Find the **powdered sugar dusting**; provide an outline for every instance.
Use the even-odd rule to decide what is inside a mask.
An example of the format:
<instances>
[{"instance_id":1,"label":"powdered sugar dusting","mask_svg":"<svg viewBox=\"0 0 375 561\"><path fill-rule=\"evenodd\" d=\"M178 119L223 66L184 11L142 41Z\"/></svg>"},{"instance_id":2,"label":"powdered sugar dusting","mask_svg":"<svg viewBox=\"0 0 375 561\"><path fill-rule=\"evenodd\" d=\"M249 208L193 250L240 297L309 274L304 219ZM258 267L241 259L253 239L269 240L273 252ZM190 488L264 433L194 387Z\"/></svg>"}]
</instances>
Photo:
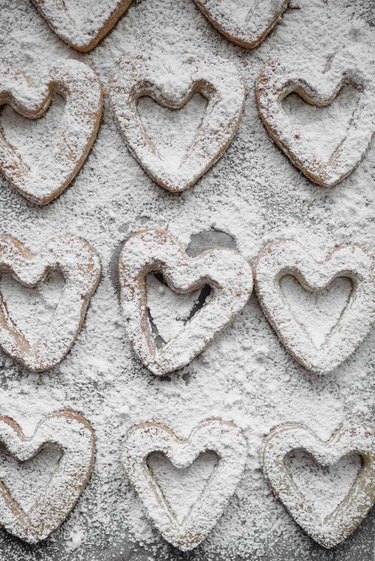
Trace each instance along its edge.
<instances>
[{"instance_id":1,"label":"powdered sugar dusting","mask_svg":"<svg viewBox=\"0 0 375 561\"><path fill-rule=\"evenodd\" d=\"M130 233L147 228L165 228L187 247L191 238L203 230L228 232L243 257L253 263L260 250L269 242L279 239L297 239L318 262L338 245L353 244L374 248L374 147L372 143L358 168L336 189L320 189L303 176L270 139L258 116L254 95L255 80L266 63L277 58L292 63L289 47L298 50L301 63L310 68L313 51L324 65L330 53L350 45L361 54L374 49L373 29L362 18L371 16L370 2L341 0L293 0L285 14L258 49L247 51L233 45L216 31L190 0L136 1L112 31L88 56L71 51L49 28L29 1L0 0L0 56L37 77L58 59L76 59L90 66L98 75L106 91L123 58L160 55L161 50L178 58L192 53L200 57L221 57L235 64L244 78L249 91L240 128L224 157L192 189L176 196L157 186L130 155L106 106L95 144L79 174L63 195L42 209L30 204L11 190L5 179L1 179L0 200L2 234L13 235L33 251L40 251L46 239L59 235L81 236L96 248L102 262L103 277L93 297L78 341L64 361L42 376L28 372L2 353L0 414L11 415L31 435L44 415L65 408L75 409L91 422L97 434L97 459L92 480L64 525L42 544L31 549L2 531L0 538L1 551L8 561L40 560L85 561L130 558L175 561L177 555L151 524L123 472L119 449L129 427L151 420L166 424L182 438L188 438L195 425L210 416L237 423L248 440L245 473L221 519L205 541L189 555L200 561L251 559L328 561L333 555L318 546L301 530L274 495L261 474L259 455L264 439L275 425L300 422L326 441L342 423L374 423L374 329L338 371L320 378L305 371L283 348L266 319L254 294L235 322L179 374L162 379L154 376L135 358L126 335L118 297L117 257ZM357 551L362 561L373 560L372 512L346 543L333 552L338 561L351 561ZM353 107L344 102L335 128L343 132ZM352 474L340 469L335 481L336 486L350 485ZM148 116L163 137L161 112ZM165 300L154 301L153 318L162 316ZM31 127L42 145L52 139ZM332 310L340 307L333 297ZM168 313L173 318L174 303Z\"/></svg>"}]
</instances>

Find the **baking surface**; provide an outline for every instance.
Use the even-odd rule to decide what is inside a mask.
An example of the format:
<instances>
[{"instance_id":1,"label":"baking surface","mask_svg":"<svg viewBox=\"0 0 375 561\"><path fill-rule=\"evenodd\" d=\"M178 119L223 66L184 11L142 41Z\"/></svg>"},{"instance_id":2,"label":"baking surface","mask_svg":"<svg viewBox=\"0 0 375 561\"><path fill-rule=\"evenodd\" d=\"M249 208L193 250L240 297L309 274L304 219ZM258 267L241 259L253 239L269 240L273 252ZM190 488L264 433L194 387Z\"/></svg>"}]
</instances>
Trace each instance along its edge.
<instances>
[{"instance_id":1,"label":"baking surface","mask_svg":"<svg viewBox=\"0 0 375 561\"><path fill-rule=\"evenodd\" d=\"M323 65L335 52L349 46L368 59L375 50L375 0L292 0L280 23L260 47L250 52L231 44L213 28L191 0L141 0L134 3L111 32L90 54L80 54L66 46L50 29L29 0L0 0L0 62L19 66L37 83L39 72L58 59L74 58L88 64L99 76L106 93L122 58L140 55L181 58L190 53L204 57L220 56L236 63L248 86L245 111L238 133L222 158L193 188L181 194L169 193L154 183L132 157L117 130L105 95L104 114L95 144L79 175L59 198L42 209L28 202L1 178L0 201L1 234L13 235L33 250L39 250L51 236L70 234L82 237L96 248L102 263L102 279L92 299L83 328L69 356L58 366L43 375L30 373L0 353L0 414L15 418L29 435L43 416L59 409L75 409L93 425L97 436L97 456L92 479L67 522L47 540L36 546L27 546L0 529L0 556L8 561L139 561L187 559L196 560L311 561L373 561L375 516L371 511L358 530L335 550L328 551L318 546L300 529L272 493L262 475L259 456L264 438L279 423L302 423L325 440L344 423L375 423L374 394L375 328L350 358L332 373L320 378L304 369L286 352L268 323L254 294L237 319L197 358L179 373L159 380L138 362L127 340L119 302L118 257L124 242L137 229L159 227L167 229L195 255L214 246L237 249L251 264L268 241L293 238L321 260L337 245L355 243L374 249L375 149L374 142L358 167L340 186L323 190L303 176L271 140L261 122L256 109L254 84L262 66L271 59L290 60L296 55L307 64ZM201 546L186 555L168 545L151 525L123 472L119 446L131 425L154 420L168 425L183 438L201 421L214 416L236 423L243 431L249 446L244 476L221 520ZM138 105L143 123L166 155L176 158L189 146L206 108L205 99L196 94L186 107L173 113L145 97ZM282 290L298 318L317 342L341 314L351 289L347 279L338 279L316 297L308 294L290 276L282 282ZM345 495L358 469L359 457L345 457L329 471L323 471L299 452L290 459L290 469L320 513L331 511ZM323 151L344 134L361 92L347 85L328 109L317 109L292 96L285 102L289 113ZM9 309L32 338L47 325L64 284L60 274L54 274L37 290L23 289L8 275L1 276L0 287ZM0 124L7 139L28 162L42 161L63 111L63 100L57 96L45 118L32 122L16 114L8 105L0 111ZM189 470L178 471L158 454L150 460L157 481L182 518L214 467L215 457L207 453ZM165 342L184 324L200 294L177 296L154 275L148 281L150 312L160 336ZM29 505L58 463L58 452L48 449L22 470L8 454L0 454L0 474L19 501ZM367 71L374 73L374 61Z\"/></svg>"}]
</instances>

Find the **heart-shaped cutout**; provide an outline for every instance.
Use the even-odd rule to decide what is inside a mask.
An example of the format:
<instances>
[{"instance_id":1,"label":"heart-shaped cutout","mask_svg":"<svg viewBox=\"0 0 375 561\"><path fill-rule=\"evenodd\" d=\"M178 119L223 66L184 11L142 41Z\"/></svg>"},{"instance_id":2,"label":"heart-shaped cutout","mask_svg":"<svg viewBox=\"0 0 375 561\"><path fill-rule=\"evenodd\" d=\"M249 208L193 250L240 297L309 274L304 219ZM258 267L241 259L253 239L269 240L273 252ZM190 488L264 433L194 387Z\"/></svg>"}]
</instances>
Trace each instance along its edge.
<instances>
[{"instance_id":1,"label":"heart-shaped cutout","mask_svg":"<svg viewBox=\"0 0 375 561\"><path fill-rule=\"evenodd\" d=\"M88 52L95 48L100 41L107 35L131 4L133 0L107 0L99 2L92 2L92 0L32 0L34 4L40 13L45 19L50 27L62 40L75 49L81 52Z\"/></svg>"},{"instance_id":2,"label":"heart-shaped cutout","mask_svg":"<svg viewBox=\"0 0 375 561\"><path fill-rule=\"evenodd\" d=\"M32 166L27 165L9 142L0 127L0 171L11 185L30 201L40 205L47 204L61 194L72 181L82 167L95 140L102 112L102 95L100 83L95 73L86 65L74 60L65 60L52 66L38 89L30 85L30 78L24 73L9 67L0 75L0 105L9 104L19 114L30 119L38 119L45 114L55 94L60 94L65 100L65 110L52 146L44 156Z\"/></svg>"},{"instance_id":3,"label":"heart-shaped cutout","mask_svg":"<svg viewBox=\"0 0 375 561\"><path fill-rule=\"evenodd\" d=\"M289 0L263 0L260 2L257 0L232 0L229 2L226 0L195 0L196 5L216 29L230 41L245 48L251 49L260 45L276 24L288 6Z\"/></svg>"},{"instance_id":4,"label":"heart-shaped cutout","mask_svg":"<svg viewBox=\"0 0 375 561\"><path fill-rule=\"evenodd\" d=\"M20 362L27 368L35 372L42 372L53 367L62 361L73 345L82 326L89 302L97 286L100 276L100 265L98 256L94 248L79 238L65 237L51 239L39 254L34 254L13 237L0 238L0 272L10 273L18 282L27 287L32 288L42 283L50 271L60 271L65 281L64 289L47 331L33 345L26 337L9 313L0 292L0 347L9 355Z\"/></svg>"},{"instance_id":5,"label":"heart-shaped cutout","mask_svg":"<svg viewBox=\"0 0 375 561\"><path fill-rule=\"evenodd\" d=\"M332 187L340 183L353 172L365 155L371 141L375 128L375 118L373 108L375 96L375 81L371 70L366 63L367 57L348 51L330 58L324 69L320 71L317 66L295 61L293 66L275 62L269 63L263 70L257 80L256 93L259 112L263 122L271 137L292 161L310 180L324 187ZM342 125L342 135L340 139L333 142L325 155L311 145L308 133L294 123L283 109L282 102L288 95L295 93L308 103L318 108L329 107L347 83L356 88L361 93L351 116ZM333 125L337 128L340 124Z\"/></svg>"},{"instance_id":6,"label":"heart-shaped cutout","mask_svg":"<svg viewBox=\"0 0 375 561\"><path fill-rule=\"evenodd\" d=\"M0 417L0 441L12 455L22 462L34 458L45 445L52 444L58 447L63 453L57 469L49 483L39 495L37 499L27 511L23 510L20 505L13 497L4 484L0 480L0 517L1 523L8 532L29 543L36 543L45 539L62 524L73 508L88 482L93 469L95 457L95 438L93 430L86 420L74 412L68 411L63 411L50 415L41 421L32 437L26 438L16 421L5 417Z\"/></svg>"},{"instance_id":7,"label":"heart-shaped cutout","mask_svg":"<svg viewBox=\"0 0 375 561\"><path fill-rule=\"evenodd\" d=\"M225 60L213 58L209 60L198 59L193 57L183 60L168 59L167 61L156 58L152 59L138 58L123 61L112 83L110 94L112 110L118 127L131 152L145 170L159 185L172 192L181 192L195 184L204 173L219 159L230 144L238 128L243 111L246 94L244 82L234 64ZM182 158L178 158L171 166L171 158L164 158L146 131L137 110L138 100L147 95L164 107L177 110L185 106L196 92L202 94L208 101L207 110L192 143Z\"/></svg>"},{"instance_id":8,"label":"heart-shaped cutout","mask_svg":"<svg viewBox=\"0 0 375 561\"><path fill-rule=\"evenodd\" d=\"M314 292L310 292L304 289L295 277L290 274L280 279L280 288L284 298L289 305L296 322L305 330L317 349L321 346L339 321L348 303L353 290L353 285L350 279L342 277L334 279L327 288Z\"/></svg>"},{"instance_id":9,"label":"heart-shaped cutout","mask_svg":"<svg viewBox=\"0 0 375 561\"><path fill-rule=\"evenodd\" d=\"M35 288L28 288L20 284L11 274L7 273L1 274L0 283L0 294L10 317L15 319L18 328L25 336L31 344L37 344L40 337L43 337L48 329L64 289L64 280L62 275L55 271L51 271L42 284L38 284Z\"/></svg>"},{"instance_id":10,"label":"heart-shaped cutout","mask_svg":"<svg viewBox=\"0 0 375 561\"><path fill-rule=\"evenodd\" d=\"M255 269L255 288L264 312L280 339L292 356L308 370L321 374L329 373L336 368L354 352L368 333L375 319L375 302L374 259L365 248L353 245L338 248L322 262L315 261L300 244L292 241L278 241L270 244L263 249L258 257ZM334 279L342 277L350 279L353 286L350 298L338 321L320 346L316 345L313 339L302 323L298 322L288 302L280 289L280 279L288 275L294 276L306 291L315 293L328 287Z\"/></svg>"},{"instance_id":11,"label":"heart-shaped cutout","mask_svg":"<svg viewBox=\"0 0 375 561\"><path fill-rule=\"evenodd\" d=\"M147 306L149 319L153 333L159 343L159 348L181 332L187 322L208 302L212 292L211 288L206 284L202 289L183 294L178 294L171 289L160 275L149 274L146 281L147 299Z\"/></svg>"},{"instance_id":12,"label":"heart-shaped cutout","mask_svg":"<svg viewBox=\"0 0 375 561\"><path fill-rule=\"evenodd\" d=\"M213 339L216 334L226 327L243 308L251 295L253 284L253 277L251 268L245 259L237 252L225 249L216 249L204 252L195 258L190 258L181 244L167 231L159 230L144 230L132 235L124 245L120 256L119 267L121 290L121 303L126 322L126 330L134 351L146 367L159 376L167 374L179 369L191 362ZM214 290L210 300L189 320L178 334L162 347L158 348L153 337L147 309L147 295L146 278L150 272L160 272L171 289L178 293L186 294L208 284Z\"/></svg>"},{"instance_id":13,"label":"heart-shaped cutout","mask_svg":"<svg viewBox=\"0 0 375 561\"><path fill-rule=\"evenodd\" d=\"M177 468L170 462L164 454L157 452L151 454L148 458L147 465L165 500L169 508L173 513L179 525L182 524L201 495L219 460L217 455L213 452L204 452L189 466L185 468Z\"/></svg>"},{"instance_id":14,"label":"heart-shaped cutout","mask_svg":"<svg viewBox=\"0 0 375 561\"><path fill-rule=\"evenodd\" d=\"M310 537L324 547L331 548L345 540L361 523L375 502L375 429L371 426L350 426L339 430L326 442L322 441L308 429L300 425L286 425L274 429L265 442L262 458L263 472L271 487L294 519ZM285 464L286 457L292 452L297 450L303 450L313 457L316 462L323 466L333 466L342 458L350 454L355 453L361 456L363 465L347 494L334 511L327 515L319 516L319 512L309 503L303 493L295 483Z\"/></svg>"},{"instance_id":15,"label":"heart-shaped cutout","mask_svg":"<svg viewBox=\"0 0 375 561\"><path fill-rule=\"evenodd\" d=\"M122 455L126 474L139 496L149 516L162 535L169 543L183 551L192 550L204 540L222 515L242 476L246 459L246 442L239 428L230 423L215 419L211 419L202 422L193 430L188 439L181 439L169 428L157 423L145 423L132 428L128 433L123 446ZM194 463L198 456L207 451L213 452L218 456L219 460L202 493L182 522L177 520L147 464L148 457L155 452L162 452L176 468L184 469Z\"/></svg>"}]
</instances>

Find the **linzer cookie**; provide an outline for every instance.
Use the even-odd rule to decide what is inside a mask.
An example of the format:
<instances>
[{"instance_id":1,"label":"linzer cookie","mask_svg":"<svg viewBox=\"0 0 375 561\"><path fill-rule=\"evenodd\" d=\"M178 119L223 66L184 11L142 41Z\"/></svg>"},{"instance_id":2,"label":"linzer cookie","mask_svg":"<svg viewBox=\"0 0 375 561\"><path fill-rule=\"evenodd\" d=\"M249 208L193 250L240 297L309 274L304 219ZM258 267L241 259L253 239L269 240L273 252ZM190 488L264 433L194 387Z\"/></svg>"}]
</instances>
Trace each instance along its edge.
<instances>
[{"instance_id":1,"label":"linzer cookie","mask_svg":"<svg viewBox=\"0 0 375 561\"><path fill-rule=\"evenodd\" d=\"M351 174L364 157L369 146L375 129L375 114L373 109L375 100L375 77L367 53L348 49L316 64L300 59L292 64L290 59L287 65L281 60L267 64L258 77L256 91L259 113L266 128L272 138L298 168L312 181L323 187L332 187L338 184ZM358 97L352 115L348 115L348 122L342 124L342 136L330 144L324 152L311 145L308 132L293 122L293 118L284 111L282 103L289 94L295 93L308 103L318 108L328 107L333 103L343 89L347 84L358 90Z\"/></svg>"},{"instance_id":2,"label":"linzer cookie","mask_svg":"<svg viewBox=\"0 0 375 561\"><path fill-rule=\"evenodd\" d=\"M265 442L262 459L263 472L272 488L294 519L311 538L325 548L332 548L345 540L361 523L375 502L375 430L374 426L354 425L340 428L328 441L322 441L313 433L302 425L292 425L281 426L273 430ZM340 503L328 516L322 516L305 497L303 489L298 487L284 462L289 454L297 450L305 452L310 455L321 467L331 467L344 457L350 454L358 454L362 459L362 467L344 499Z\"/></svg>"},{"instance_id":3,"label":"linzer cookie","mask_svg":"<svg viewBox=\"0 0 375 561\"><path fill-rule=\"evenodd\" d=\"M276 241L266 246L259 255L255 268L255 288L264 312L280 339L292 356L308 370L321 374L327 374L336 368L356 350L368 333L375 319L375 273L373 256L364 248L354 245L339 247L323 261L315 261L301 245L293 241ZM294 315L292 310L281 290L280 280L287 275L293 275L306 291L316 293L329 286L333 280L341 277L349 279L352 283L352 291L346 306L336 324L320 346L316 346L310 334Z\"/></svg>"},{"instance_id":4,"label":"linzer cookie","mask_svg":"<svg viewBox=\"0 0 375 561\"><path fill-rule=\"evenodd\" d=\"M106 36L132 3L132 0L102 0L99 2L93 2L90 0L80 0L72 2L68 2L59 0L32 0L40 13L45 19L53 31L65 42L70 46L81 52L88 52L95 48L100 41Z\"/></svg>"},{"instance_id":5,"label":"linzer cookie","mask_svg":"<svg viewBox=\"0 0 375 561\"><path fill-rule=\"evenodd\" d=\"M33 253L18 241L11 237L0 237L0 273L5 272L10 273L22 285L32 289L43 282L51 271L59 271L63 276L65 283L64 289L47 331L33 345L17 325L17 319L10 315L3 297L0 292L0 347L9 355L21 363L31 371L42 372L53 367L62 361L73 345L83 324L88 304L97 286L100 276L100 265L98 256L94 248L81 239L67 236L49 240L44 249L38 254Z\"/></svg>"},{"instance_id":6,"label":"linzer cookie","mask_svg":"<svg viewBox=\"0 0 375 561\"><path fill-rule=\"evenodd\" d=\"M31 202L41 205L47 204L61 194L72 181L82 167L95 140L102 112L102 94L99 80L95 73L86 65L74 60L65 60L57 63L50 67L47 76L41 77L39 85L33 84L30 77L15 68L7 67L0 73L0 105L9 104L19 114L29 119L37 119L43 116L52 102L55 94L61 95L65 100L65 109L51 148L34 163L30 165L23 160L15 148L7 141L5 132L0 128L0 171L13 187Z\"/></svg>"},{"instance_id":7,"label":"linzer cookie","mask_svg":"<svg viewBox=\"0 0 375 561\"><path fill-rule=\"evenodd\" d=\"M123 61L112 82L110 93L112 110L119 130L132 154L154 181L171 192L181 192L195 184L204 173L220 158L231 142L238 128L242 114L246 95L244 82L235 65L229 61L215 58L205 60L192 57L181 60L137 57L133 59ZM200 93L207 99L208 105L202 121L191 144L182 158L169 158L163 157L154 141L148 135L137 110L138 99L147 95L164 107L177 110L185 106L195 93Z\"/></svg>"},{"instance_id":8,"label":"linzer cookie","mask_svg":"<svg viewBox=\"0 0 375 561\"><path fill-rule=\"evenodd\" d=\"M241 0L232 0L229 2L226 0L195 0L195 2L202 12L217 30L229 40L236 44L249 49L257 47L267 36L277 23L288 6L289 0L263 0L261 3L256 0L247 1Z\"/></svg>"},{"instance_id":9,"label":"linzer cookie","mask_svg":"<svg viewBox=\"0 0 375 561\"><path fill-rule=\"evenodd\" d=\"M231 423L216 419L210 419L200 423L191 433L187 439L180 438L168 427L161 424L148 422L134 427L127 433L122 450L122 458L127 476L138 494L149 517L167 541L182 551L192 550L204 540L223 514L242 476L246 459L246 441L239 428ZM208 450L218 454L218 463L198 499L182 522L178 521L173 509L166 500L154 476L151 472L147 462L150 455L155 452L163 453L177 469L185 469L192 465L199 456Z\"/></svg>"},{"instance_id":10,"label":"linzer cookie","mask_svg":"<svg viewBox=\"0 0 375 561\"><path fill-rule=\"evenodd\" d=\"M62 524L72 510L89 481L93 469L95 458L95 436L92 428L84 418L72 411L61 411L45 417L38 425L32 437L26 437L17 423L8 417L0 417L0 442L8 451L14 457L21 462L25 462L37 456L44 447L52 445L58 447L62 454L58 467L47 486L41 490L31 508L24 510L22 506L13 496L4 483L0 480L0 523L6 530L24 541L33 544L45 539Z\"/></svg>"},{"instance_id":11,"label":"linzer cookie","mask_svg":"<svg viewBox=\"0 0 375 561\"><path fill-rule=\"evenodd\" d=\"M195 258L190 258L181 244L167 231L159 230L145 230L132 235L125 244L120 256L119 267L121 290L121 303L126 322L126 330L132 346L136 354L146 367L159 376L173 372L188 364L212 341L216 334L223 330L245 306L252 292L253 282L252 270L246 260L237 252L225 249L215 249L204 252ZM167 284L175 292L185 294L201 288L208 283L213 290L213 296L185 325L180 333L159 349L153 335L147 308L147 294L146 279L148 274L153 272L162 273Z\"/></svg>"}]
</instances>

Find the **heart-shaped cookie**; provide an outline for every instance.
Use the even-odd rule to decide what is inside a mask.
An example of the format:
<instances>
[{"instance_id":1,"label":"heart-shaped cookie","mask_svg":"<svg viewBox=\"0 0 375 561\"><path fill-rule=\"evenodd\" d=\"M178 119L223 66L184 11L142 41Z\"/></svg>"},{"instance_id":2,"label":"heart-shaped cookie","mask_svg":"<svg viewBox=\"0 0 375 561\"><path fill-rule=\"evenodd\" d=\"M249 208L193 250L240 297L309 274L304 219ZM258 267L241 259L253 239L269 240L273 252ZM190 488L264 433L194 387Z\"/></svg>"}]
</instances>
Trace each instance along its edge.
<instances>
[{"instance_id":1,"label":"heart-shaped cookie","mask_svg":"<svg viewBox=\"0 0 375 561\"><path fill-rule=\"evenodd\" d=\"M149 59L139 57L134 59L123 61L112 83L110 94L112 110L118 127L131 152L145 170L159 185L172 192L181 192L195 184L204 173L220 158L231 142L238 128L243 111L246 94L244 82L234 64L228 61L215 58L204 60L191 57L184 60L167 59L163 60L157 58ZM206 113L192 142L182 159L164 158L145 130L137 110L138 99L147 95L164 107L176 110L185 106L195 93L201 93L208 101Z\"/></svg>"},{"instance_id":2,"label":"heart-shaped cookie","mask_svg":"<svg viewBox=\"0 0 375 561\"><path fill-rule=\"evenodd\" d=\"M266 439L262 458L263 472L272 488L294 519L310 537L324 547L331 548L345 540L361 523L375 502L375 428L371 426L350 426L339 430L326 442L322 441L309 430L300 425L287 425L276 428ZM303 450L312 456L319 465L326 467L332 466L345 456L352 453L357 453L362 457L363 465L347 495L332 513L325 517L319 516L319 512L310 505L303 493L296 485L285 464L286 456L295 450Z\"/></svg>"},{"instance_id":3,"label":"heart-shaped cookie","mask_svg":"<svg viewBox=\"0 0 375 561\"><path fill-rule=\"evenodd\" d=\"M351 174L363 158L370 144L375 128L375 113L373 109L375 98L375 82L372 67L366 64L366 56L350 51L346 51L329 59L325 67L320 70L316 66L305 61L296 61L292 67L274 61L265 67L258 78L256 88L257 103L261 118L271 137L293 162L310 180L324 187L332 187L338 184ZM357 104L348 124L343 125L342 138L331 145L326 154L319 153L309 145L306 133L292 121L282 107L282 102L289 94L296 93L308 103L319 108L331 105L344 86L350 84L360 91ZM340 126L336 122L335 127Z\"/></svg>"},{"instance_id":4,"label":"heart-shaped cookie","mask_svg":"<svg viewBox=\"0 0 375 561\"><path fill-rule=\"evenodd\" d=\"M50 240L39 254L34 254L18 241L11 237L0 238L0 272L11 273L19 283L29 288L33 288L44 281L50 271L59 271L63 276L65 283L64 289L47 331L35 344L31 344L17 326L16 322L9 314L5 303L0 292L0 347L9 355L20 362L27 368L35 372L42 372L53 367L62 361L73 345L82 326L89 302L97 286L100 276L100 265L98 256L94 248L81 239L67 236Z\"/></svg>"},{"instance_id":5,"label":"heart-shaped cookie","mask_svg":"<svg viewBox=\"0 0 375 561\"><path fill-rule=\"evenodd\" d=\"M32 166L25 163L14 148L8 143L0 126L0 171L14 188L29 200L40 205L45 205L61 194L72 181L81 168L95 140L102 112L102 95L100 83L97 76L86 64L73 60L64 60L52 66L38 88L31 86L29 77L21 71L7 67L0 75L0 105L9 104L18 113L29 119L38 119L45 114L55 94L60 94L65 100L65 110L52 146L42 158Z\"/></svg>"},{"instance_id":6,"label":"heart-shaped cookie","mask_svg":"<svg viewBox=\"0 0 375 561\"><path fill-rule=\"evenodd\" d=\"M132 0L102 0L99 2L93 2L90 0L74 0L74 2L68 2L65 0L32 0L37 9L45 19L51 28L62 40L75 49L81 52L88 52L95 48L100 41L105 37L132 3Z\"/></svg>"},{"instance_id":7,"label":"heart-shaped cookie","mask_svg":"<svg viewBox=\"0 0 375 561\"><path fill-rule=\"evenodd\" d=\"M146 423L133 427L127 434L122 451L123 462L127 476L138 494L149 516L162 535L169 543L183 551L191 550L199 545L207 536L222 515L242 476L246 459L246 441L239 428L231 423L214 419L210 419L200 423L192 432L187 440L181 439L169 428L157 423ZM162 452L176 468L184 469L190 466L205 451L211 451L217 454L219 461L200 496L182 523L178 521L173 511L166 501L160 488L147 464L148 456L154 452Z\"/></svg>"},{"instance_id":8,"label":"heart-shaped cookie","mask_svg":"<svg viewBox=\"0 0 375 561\"><path fill-rule=\"evenodd\" d=\"M270 244L263 249L258 257L255 269L255 288L264 312L280 339L292 356L308 370L324 375L335 369L353 353L367 335L375 319L375 278L374 259L365 248L353 245L337 248L322 262L315 261L300 244L293 241L278 241ZM280 280L287 275L292 275L297 279L305 290L313 293L324 289L336 278L343 277L351 280L353 288L348 302L338 321L320 346L316 346L312 337L294 315L280 288Z\"/></svg>"},{"instance_id":9,"label":"heart-shaped cookie","mask_svg":"<svg viewBox=\"0 0 375 561\"><path fill-rule=\"evenodd\" d=\"M132 235L125 244L121 253L119 265L122 307L126 322L126 330L134 351L146 367L159 376L170 373L186 365L203 350L224 327L230 323L246 304L252 292L253 278L251 267L239 253L226 249L215 249L204 252L195 258L190 258L176 239L164 230L145 230ZM171 289L179 293L189 293L208 284L213 288L213 297L185 325L183 330L161 348L158 348L153 336L147 309L146 276L152 272L160 272Z\"/></svg>"},{"instance_id":10,"label":"heart-shaped cookie","mask_svg":"<svg viewBox=\"0 0 375 561\"><path fill-rule=\"evenodd\" d=\"M257 0L236 0L229 2L226 0L194 0L198 7L216 29L229 40L245 48L251 49L257 47L265 38L277 23L281 16L288 6L289 0L263 0L260 2Z\"/></svg>"},{"instance_id":11,"label":"heart-shaped cookie","mask_svg":"<svg viewBox=\"0 0 375 561\"><path fill-rule=\"evenodd\" d=\"M62 524L72 510L87 484L89 480L93 469L95 457L95 436L93 430L87 421L76 413L69 411L63 411L50 415L41 421L32 437L26 438L19 425L13 420L7 417L0 417L0 443L15 457L22 462L29 460L35 457L44 446L53 445L58 447L63 454L57 469L48 485L34 503L29 510L25 511L19 503L13 498L11 493L0 480L0 523L8 532L29 543L36 543L45 539Z\"/></svg>"}]
</instances>

